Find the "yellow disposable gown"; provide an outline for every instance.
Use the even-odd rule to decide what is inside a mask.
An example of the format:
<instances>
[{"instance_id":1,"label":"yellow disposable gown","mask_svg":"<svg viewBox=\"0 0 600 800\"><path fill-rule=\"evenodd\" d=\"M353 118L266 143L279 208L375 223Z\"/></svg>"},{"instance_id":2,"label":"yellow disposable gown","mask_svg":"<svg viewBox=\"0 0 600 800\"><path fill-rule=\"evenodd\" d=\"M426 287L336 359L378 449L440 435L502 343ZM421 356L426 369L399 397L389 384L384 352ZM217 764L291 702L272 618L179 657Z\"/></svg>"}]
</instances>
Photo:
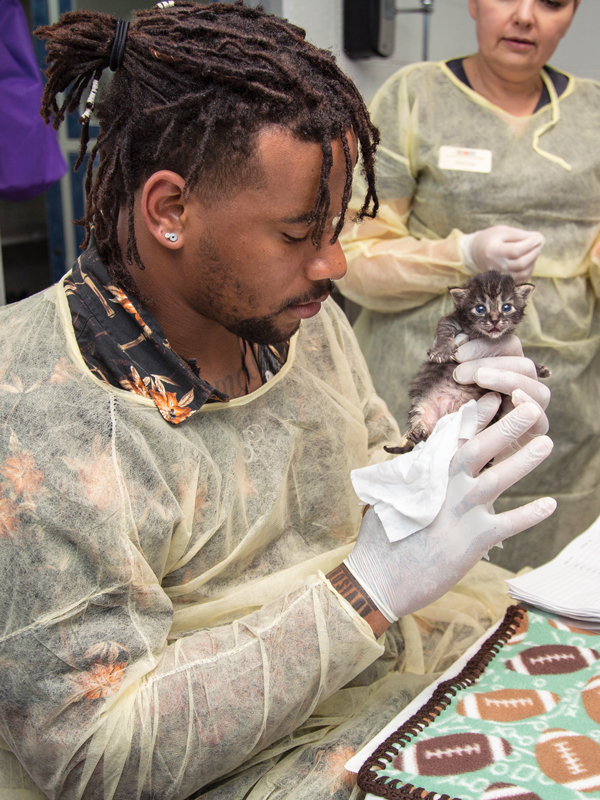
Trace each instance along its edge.
<instances>
[{"instance_id":1,"label":"yellow disposable gown","mask_svg":"<svg viewBox=\"0 0 600 800\"><path fill-rule=\"evenodd\" d=\"M363 513L350 482L350 470L386 456L381 446L399 433L384 404L375 394L363 359L344 315L332 301L293 338L287 363L273 379L248 397L206 406L177 427L165 422L150 399L101 383L86 367L76 343L63 284L0 311L0 799L183 800L199 790L206 798L323 798L349 796L355 789L344 762L501 614L508 603L500 570L482 562L453 592L419 614L404 619L377 643L370 629L322 575L341 562L351 548Z\"/></svg>"},{"instance_id":2,"label":"yellow disposable gown","mask_svg":"<svg viewBox=\"0 0 600 800\"><path fill-rule=\"evenodd\" d=\"M552 400L548 412L554 451L545 463L503 496L495 506L500 511L548 494L558 500L558 509L549 520L491 552L492 560L512 570L544 563L600 515L600 316L598 312L600 231L600 83L570 77L567 88L559 99L550 78L543 74L552 102L531 116L517 118L496 107L459 81L443 62L411 65L391 77L373 99L372 115L383 137L377 160L377 185L382 204L378 218L349 228L343 237L349 272L339 285L343 294L364 307L354 328L377 390L405 430L409 403L406 389L432 343L438 319L452 308L446 287L463 283L469 277L460 255L459 236L501 223L543 233L547 241L536 264L532 280L536 287L518 332L528 356L551 369ZM439 168L441 147L486 150L479 164L491 163L491 172Z\"/></svg>"}]
</instances>

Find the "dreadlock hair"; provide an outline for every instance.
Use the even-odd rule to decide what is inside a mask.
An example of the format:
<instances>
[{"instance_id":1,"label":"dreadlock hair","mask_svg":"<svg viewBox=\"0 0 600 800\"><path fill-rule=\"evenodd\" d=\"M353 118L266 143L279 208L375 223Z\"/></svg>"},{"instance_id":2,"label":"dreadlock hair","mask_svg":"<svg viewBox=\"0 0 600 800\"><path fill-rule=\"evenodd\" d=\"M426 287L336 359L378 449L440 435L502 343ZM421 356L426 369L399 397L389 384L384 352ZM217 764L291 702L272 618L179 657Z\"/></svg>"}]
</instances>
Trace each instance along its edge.
<instances>
[{"instance_id":1,"label":"dreadlock hair","mask_svg":"<svg viewBox=\"0 0 600 800\"><path fill-rule=\"evenodd\" d=\"M134 227L134 193L156 170L169 169L184 177L186 197L195 187L204 197L216 199L244 185L252 168L258 132L269 123L284 126L300 139L321 144L323 156L319 187L308 221L313 226L312 241L319 248L330 207L329 177L332 165L332 140L341 139L347 169L341 214L334 231L332 244L341 232L350 197L353 167L346 131L352 130L358 139L368 190L358 217L374 217L378 207L374 175L374 153L380 137L354 84L337 66L334 55L305 41L305 31L258 8L216 3L207 6L183 0L135 12L127 33L123 58L95 109L101 130L89 157L85 184L87 200L85 217L79 223L87 228L83 249L87 248L92 225L99 252L113 279L135 294L135 287L122 259L144 269L137 248ZM68 112L77 110L88 85L109 65L117 18L97 12L82 10L65 13L57 23L36 29L36 36L47 40L47 81L42 101L41 115L57 129ZM121 207L128 211L128 236L125 254L121 253L117 236L117 220ZM87 152L89 114L83 115L78 168ZM95 176L92 165L97 154L100 162ZM59 107L56 95L66 93Z\"/></svg>"}]
</instances>

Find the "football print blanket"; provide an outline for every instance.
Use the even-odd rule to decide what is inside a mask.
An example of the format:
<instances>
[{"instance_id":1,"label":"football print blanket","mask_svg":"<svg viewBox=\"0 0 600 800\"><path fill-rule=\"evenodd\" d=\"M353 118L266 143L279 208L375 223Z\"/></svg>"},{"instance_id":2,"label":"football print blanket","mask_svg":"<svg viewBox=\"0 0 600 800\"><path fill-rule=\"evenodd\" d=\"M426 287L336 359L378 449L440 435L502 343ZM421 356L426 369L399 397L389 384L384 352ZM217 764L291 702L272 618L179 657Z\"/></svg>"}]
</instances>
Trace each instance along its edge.
<instances>
[{"instance_id":1,"label":"football print blanket","mask_svg":"<svg viewBox=\"0 0 600 800\"><path fill-rule=\"evenodd\" d=\"M587 796L600 798L600 635L560 622L547 612L511 606L498 630L485 643L456 678L440 684L429 701L374 752L359 772L358 785L372 794L392 800L433 800L455 798L462 800L573 800Z\"/></svg>"}]
</instances>

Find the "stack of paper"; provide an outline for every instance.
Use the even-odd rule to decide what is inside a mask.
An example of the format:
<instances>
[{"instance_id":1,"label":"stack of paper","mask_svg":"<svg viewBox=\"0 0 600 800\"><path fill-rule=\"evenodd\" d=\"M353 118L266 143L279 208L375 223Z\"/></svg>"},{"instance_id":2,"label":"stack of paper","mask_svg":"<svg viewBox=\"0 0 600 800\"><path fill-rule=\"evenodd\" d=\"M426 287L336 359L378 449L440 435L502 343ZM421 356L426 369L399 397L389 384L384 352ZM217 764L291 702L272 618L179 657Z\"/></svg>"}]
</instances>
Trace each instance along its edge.
<instances>
[{"instance_id":1,"label":"stack of paper","mask_svg":"<svg viewBox=\"0 0 600 800\"><path fill-rule=\"evenodd\" d=\"M555 558L546 564L526 574L507 581L509 592L514 599L527 602L540 608L565 617L579 621L581 627L589 629L600 630L600 517L590 528L575 539Z\"/></svg>"}]
</instances>

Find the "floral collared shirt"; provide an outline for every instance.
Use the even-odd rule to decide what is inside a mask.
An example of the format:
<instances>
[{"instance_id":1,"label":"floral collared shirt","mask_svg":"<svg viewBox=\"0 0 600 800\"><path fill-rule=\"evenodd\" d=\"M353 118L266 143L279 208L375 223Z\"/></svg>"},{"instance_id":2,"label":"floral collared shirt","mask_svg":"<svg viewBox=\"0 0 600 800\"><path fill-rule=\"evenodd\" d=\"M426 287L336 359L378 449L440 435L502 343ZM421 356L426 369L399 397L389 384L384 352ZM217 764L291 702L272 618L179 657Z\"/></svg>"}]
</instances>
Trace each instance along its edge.
<instances>
[{"instance_id":1,"label":"floral collared shirt","mask_svg":"<svg viewBox=\"0 0 600 800\"><path fill-rule=\"evenodd\" d=\"M185 360L174 352L159 324L147 309L113 283L93 241L65 280L65 291L68 299L75 335L84 361L94 375L107 384L133 392L153 400L164 419L173 424L178 424L200 409L206 402L228 402L230 397L201 378L199 369L193 360ZM286 361L289 344L276 346L250 344L264 384L277 373Z\"/></svg>"}]
</instances>

